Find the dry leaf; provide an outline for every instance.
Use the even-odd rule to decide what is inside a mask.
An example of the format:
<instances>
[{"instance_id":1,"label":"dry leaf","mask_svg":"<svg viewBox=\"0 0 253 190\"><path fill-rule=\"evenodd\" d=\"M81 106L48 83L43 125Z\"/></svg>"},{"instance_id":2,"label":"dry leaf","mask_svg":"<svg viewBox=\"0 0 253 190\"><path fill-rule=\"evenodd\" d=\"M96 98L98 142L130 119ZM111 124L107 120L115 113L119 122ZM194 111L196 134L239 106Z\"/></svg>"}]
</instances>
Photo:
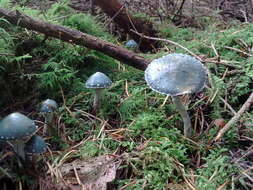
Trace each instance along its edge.
<instances>
[{"instance_id":1,"label":"dry leaf","mask_svg":"<svg viewBox=\"0 0 253 190\"><path fill-rule=\"evenodd\" d=\"M216 127L223 128L224 127L226 123L224 119L222 118L218 118L220 119L216 119L214 120L214 124Z\"/></svg>"},{"instance_id":2,"label":"dry leaf","mask_svg":"<svg viewBox=\"0 0 253 190\"><path fill-rule=\"evenodd\" d=\"M79 190L106 190L107 183L112 181L115 179L116 175L116 171L120 164L120 161L113 156L107 155L103 155L105 156L101 156L87 160L74 160L76 161L70 163L66 163L59 167L58 170L60 172L63 179L71 188Z\"/></svg>"}]
</instances>

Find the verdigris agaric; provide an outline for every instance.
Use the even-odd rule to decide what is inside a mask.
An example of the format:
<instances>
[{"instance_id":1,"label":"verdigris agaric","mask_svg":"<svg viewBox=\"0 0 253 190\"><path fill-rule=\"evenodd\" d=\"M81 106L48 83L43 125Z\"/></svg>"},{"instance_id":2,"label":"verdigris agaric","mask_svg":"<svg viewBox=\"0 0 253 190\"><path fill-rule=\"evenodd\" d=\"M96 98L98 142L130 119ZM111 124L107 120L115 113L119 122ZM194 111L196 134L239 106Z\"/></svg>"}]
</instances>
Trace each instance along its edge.
<instances>
[{"instance_id":1,"label":"verdigris agaric","mask_svg":"<svg viewBox=\"0 0 253 190\"><path fill-rule=\"evenodd\" d=\"M129 49L134 50L134 51L138 49L138 45L136 41L134 40L130 40L126 42L125 46Z\"/></svg>"},{"instance_id":2,"label":"verdigris agaric","mask_svg":"<svg viewBox=\"0 0 253 190\"><path fill-rule=\"evenodd\" d=\"M10 114L4 118L0 122L0 141L4 141L9 143L14 146L13 147L14 150L17 154L19 156L23 159L25 159L24 147L24 143L27 142L36 131L37 130L37 126L35 125L34 121L30 119L21 113L16 112L11 114Z\"/></svg>"},{"instance_id":3,"label":"verdigris agaric","mask_svg":"<svg viewBox=\"0 0 253 190\"><path fill-rule=\"evenodd\" d=\"M47 145L42 137L35 135L30 139L30 140L26 142L24 147L24 151L26 155L28 160L32 161L36 156L45 153L47 149Z\"/></svg>"},{"instance_id":4,"label":"verdigris agaric","mask_svg":"<svg viewBox=\"0 0 253 190\"><path fill-rule=\"evenodd\" d=\"M45 123L50 123L53 117L53 113L57 110L58 106L55 100L49 99L47 99L41 103L40 112L45 118Z\"/></svg>"},{"instance_id":5,"label":"verdigris agaric","mask_svg":"<svg viewBox=\"0 0 253 190\"><path fill-rule=\"evenodd\" d=\"M189 138L192 134L192 130L190 118L186 110L179 97L179 95L194 93L198 92L202 90L207 79L207 75L206 68L202 64L202 63L193 57L185 54L172 53L162 57L154 60L150 63L145 71L145 79L149 87L153 90L159 93L172 96L173 103L174 103L180 114L183 119L184 125L184 135Z\"/></svg>"},{"instance_id":6,"label":"verdigris agaric","mask_svg":"<svg viewBox=\"0 0 253 190\"><path fill-rule=\"evenodd\" d=\"M25 143L24 152L29 156L31 156L41 154L45 152L46 152L47 148L47 146L43 138L39 136L35 135L30 139L30 140Z\"/></svg>"},{"instance_id":7,"label":"verdigris agaric","mask_svg":"<svg viewBox=\"0 0 253 190\"><path fill-rule=\"evenodd\" d=\"M95 73L89 77L85 84L85 87L90 89L94 89L95 91L95 93L93 105L93 109L96 110L100 107L101 101L100 102L101 97L101 93L103 89L108 88L112 85L112 82L110 78L103 73L99 72L97 72Z\"/></svg>"},{"instance_id":8,"label":"verdigris agaric","mask_svg":"<svg viewBox=\"0 0 253 190\"><path fill-rule=\"evenodd\" d=\"M40 111L40 115L41 113L45 119L45 121L44 121L46 125L45 124L44 129L43 133L45 134L47 130L47 125L51 125L52 123L55 111L58 109L58 106L55 100L49 99L47 99L41 103ZM50 126L49 132L50 134L48 135L52 135L52 133L53 133L51 129L52 129L52 126Z\"/></svg>"}]
</instances>

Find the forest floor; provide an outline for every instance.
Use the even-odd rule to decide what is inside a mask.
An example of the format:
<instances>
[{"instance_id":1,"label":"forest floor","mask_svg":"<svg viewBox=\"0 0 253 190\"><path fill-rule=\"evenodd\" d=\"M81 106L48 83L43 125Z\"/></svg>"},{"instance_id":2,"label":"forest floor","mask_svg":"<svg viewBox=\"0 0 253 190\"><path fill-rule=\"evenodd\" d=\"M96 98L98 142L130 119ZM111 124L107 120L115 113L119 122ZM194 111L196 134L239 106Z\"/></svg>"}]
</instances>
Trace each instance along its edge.
<instances>
[{"instance_id":1,"label":"forest floor","mask_svg":"<svg viewBox=\"0 0 253 190\"><path fill-rule=\"evenodd\" d=\"M0 189L27 189L31 190L78 189L101 190L105 189L132 190L146 189L151 190L251 190L253 186L253 144L253 108L248 109L218 143L212 143L219 130L223 128L243 105L252 92L253 86L253 24L245 21L250 21L251 15L243 4L236 4L230 1L226 4L213 4L209 1L197 1L193 4L186 3L178 18L172 20L180 7L180 1L176 4L165 4L173 1L132 1L123 1L133 15L152 21L160 32L159 37L177 42L180 46L162 43L160 48L151 53L139 54L151 60L170 53L187 53L182 46L202 58L209 61L204 62L209 72L209 79L203 91L193 95L185 95L181 97L189 112L195 133L191 139L182 136L182 121L170 99L149 89L145 82L143 72L128 66L101 53L84 47L76 46L51 38L44 41L44 36L9 24L2 19L0 23L1 30L0 49L0 88L1 102L0 119L17 110L33 119L39 127L37 134L43 137L48 144L48 151L24 163L14 154L10 145L0 143ZM77 29L124 47L125 42L121 39L122 31L109 20L99 9L95 8L96 15L89 15L91 1L73 1L71 3L58 1L47 1L43 4L38 1L15 1L16 8L34 18L38 17L50 22ZM93 91L85 88L84 84L88 77L98 71L103 72L113 80L113 86L103 92L103 101L100 111L94 112L92 108ZM60 106L52 124L54 130L53 135L43 134L44 118L39 112L40 103L47 98L54 98ZM218 5L233 13L220 14L223 10L216 11ZM4 1L0 1L0 7L11 8ZM28 43L28 48L24 47Z\"/></svg>"}]
</instances>

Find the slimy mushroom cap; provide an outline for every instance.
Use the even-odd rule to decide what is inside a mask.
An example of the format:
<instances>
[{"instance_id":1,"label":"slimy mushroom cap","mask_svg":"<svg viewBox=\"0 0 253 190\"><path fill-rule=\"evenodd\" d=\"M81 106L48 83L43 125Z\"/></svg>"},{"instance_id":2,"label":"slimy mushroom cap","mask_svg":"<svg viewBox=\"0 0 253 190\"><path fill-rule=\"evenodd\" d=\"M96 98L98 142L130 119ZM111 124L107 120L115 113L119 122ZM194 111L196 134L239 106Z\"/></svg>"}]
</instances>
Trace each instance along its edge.
<instances>
[{"instance_id":1,"label":"slimy mushroom cap","mask_svg":"<svg viewBox=\"0 0 253 190\"><path fill-rule=\"evenodd\" d=\"M26 154L40 154L46 152L47 146L45 142L42 137L36 135L34 136L27 142L25 144L24 150Z\"/></svg>"},{"instance_id":2,"label":"slimy mushroom cap","mask_svg":"<svg viewBox=\"0 0 253 190\"><path fill-rule=\"evenodd\" d=\"M37 126L35 125L34 121L30 119L21 113L15 112L13 113L12 113L7 116L0 121L0 140L2 141L21 140L22 140L33 135L36 131L37 130Z\"/></svg>"},{"instance_id":3,"label":"slimy mushroom cap","mask_svg":"<svg viewBox=\"0 0 253 190\"><path fill-rule=\"evenodd\" d=\"M207 79L207 75L206 68L202 64L202 63L193 57L188 55L176 53L173 53L154 60L150 63L145 71L145 79L149 87L153 90L159 93L174 96L190 93L194 93L198 92L202 90Z\"/></svg>"},{"instance_id":4,"label":"slimy mushroom cap","mask_svg":"<svg viewBox=\"0 0 253 190\"><path fill-rule=\"evenodd\" d=\"M128 48L132 49L136 49L138 46L137 42L134 40L130 40L126 42L125 46Z\"/></svg>"},{"instance_id":5,"label":"slimy mushroom cap","mask_svg":"<svg viewBox=\"0 0 253 190\"><path fill-rule=\"evenodd\" d=\"M89 77L85 84L85 87L88 88L98 89L99 88L109 88L111 86L112 82L110 78L103 73L99 72L97 72L95 73Z\"/></svg>"},{"instance_id":6,"label":"slimy mushroom cap","mask_svg":"<svg viewBox=\"0 0 253 190\"><path fill-rule=\"evenodd\" d=\"M47 99L41 103L40 112L43 113L47 113L54 112L58 107L58 106L55 100L49 99Z\"/></svg>"}]
</instances>

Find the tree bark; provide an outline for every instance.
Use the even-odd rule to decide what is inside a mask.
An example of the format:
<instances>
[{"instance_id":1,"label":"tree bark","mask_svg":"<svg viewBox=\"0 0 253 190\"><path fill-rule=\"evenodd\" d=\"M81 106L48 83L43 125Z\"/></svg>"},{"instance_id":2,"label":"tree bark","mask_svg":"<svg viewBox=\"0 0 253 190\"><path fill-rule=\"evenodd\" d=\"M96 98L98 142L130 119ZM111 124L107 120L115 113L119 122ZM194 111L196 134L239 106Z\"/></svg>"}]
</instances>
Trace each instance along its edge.
<instances>
[{"instance_id":1,"label":"tree bark","mask_svg":"<svg viewBox=\"0 0 253 190\"><path fill-rule=\"evenodd\" d=\"M144 51L143 52L151 50L158 46L158 42L149 39L141 38L140 36L130 30L133 30L148 36L157 37L158 32L153 28L153 24L147 21L142 20L137 18L133 18L129 13L124 6L119 3L118 0L94 0L96 5L98 5L103 11L104 12L114 20L116 24L117 24L136 41L139 43L139 47L140 51Z\"/></svg>"},{"instance_id":2,"label":"tree bark","mask_svg":"<svg viewBox=\"0 0 253 190\"><path fill-rule=\"evenodd\" d=\"M77 30L72 29L58 25L52 24L47 23L42 21L36 20L18 11L12 11L0 8L0 17L2 17L11 23L30 30L33 30L51 37L57 38L63 41L74 44L82 46L99 51L126 64L134 67L141 70L145 70L148 64L147 60L131 51L119 46L114 45L114 44L84 33Z\"/></svg>"}]
</instances>

